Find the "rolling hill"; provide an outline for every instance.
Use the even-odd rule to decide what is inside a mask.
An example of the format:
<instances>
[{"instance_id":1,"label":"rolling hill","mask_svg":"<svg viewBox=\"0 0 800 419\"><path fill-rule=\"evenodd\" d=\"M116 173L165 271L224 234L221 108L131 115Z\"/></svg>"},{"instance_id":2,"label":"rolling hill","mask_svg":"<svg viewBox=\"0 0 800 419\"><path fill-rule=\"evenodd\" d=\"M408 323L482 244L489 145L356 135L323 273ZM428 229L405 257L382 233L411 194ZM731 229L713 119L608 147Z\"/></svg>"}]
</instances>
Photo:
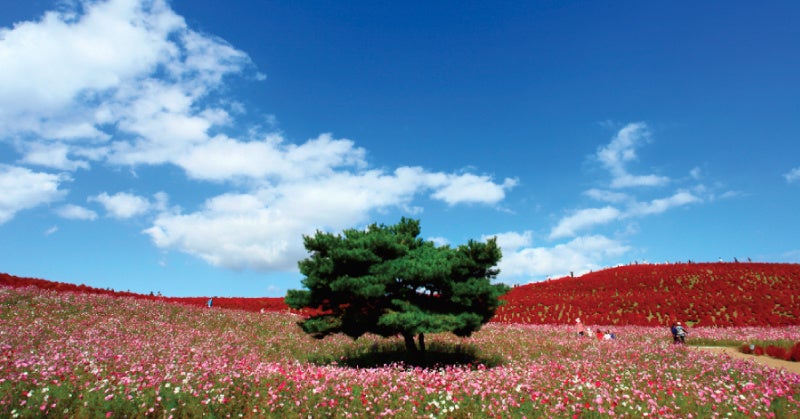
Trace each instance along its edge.
<instances>
[{"instance_id":1,"label":"rolling hill","mask_svg":"<svg viewBox=\"0 0 800 419\"><path fill-rule=\"evenodd\" d=\"M568 324L580 317L585 324L610 325L638 325L661 326L677 320L700 326L773 326L800 325L800 264L764 263L682 263L678 264L636 264L606 269L576 277L568 277L518 286L502 297L506 303L500 307L492 321L499 322L533 324ZM0 273L0 286L19 287L30 286L61 291L112 295L199 306L206 304L208 297L172 297L131 293L31 278L23 278ZM282 298L249 298L219 297L214 299L214 307L254 311L289 311Z\"/></svg>"},{"instance_id":2,"label":"rolling hill","mask_svg":"<svg viewBox=\"0 0 800 419\"><path fill-rule=\"evenodd\" d=\"M574 322L577 317L587 324L620 325L663 325L676 321L683 321L700 326L776 326L800 324L800 264L746 263L683 263L679 264L643 264L622 266L590 273L574 278L568 277L515 287L503 297L507 303L497 311L493 321L540 324L564 324Z\"/></svg>"}]
</instances>

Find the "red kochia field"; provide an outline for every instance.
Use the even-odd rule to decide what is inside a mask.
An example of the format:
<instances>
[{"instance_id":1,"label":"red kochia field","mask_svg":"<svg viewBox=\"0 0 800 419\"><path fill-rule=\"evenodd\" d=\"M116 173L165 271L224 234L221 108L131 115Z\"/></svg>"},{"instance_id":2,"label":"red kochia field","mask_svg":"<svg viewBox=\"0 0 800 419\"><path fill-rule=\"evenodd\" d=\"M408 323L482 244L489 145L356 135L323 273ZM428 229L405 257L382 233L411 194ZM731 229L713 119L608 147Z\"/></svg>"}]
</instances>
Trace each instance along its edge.
<instances>
[{"instance_id":1,"label":"red kochia field","mask_svg":"<svg viewBox=\"0 0 800 419\"><path fill-rule=\"evenodd\" d=\"M689 263L683 264L641 264L617 267L587 274L577 278L563 278L516 287L503 297L507 303L498 310L493 321L532 324L567 324L580 317L585 323L613 325L641 325L662 326L675 321L689 322L697 326L775 326L800 325L800 264L732 263Z\"/></svg>"},{"instance_id":2,"label":"red kochia field","mask_svg":"<svg viewBox=\"0 0 800 419\"><path fill-rule=\"evenodd\" d=\"M194 306L205 307L210 296L184 297L173 297L149 294L140 294L127 291L120 291L52 281L42 279L17 277L7 274L0 273L0 286L17 287L34 287L47 290L77 292L78 293L124 297ZM224 308L256 312L265 311L289 311L288 307L283 301L283 297L264 297L250 298L228 297L213 297L213 306L217 308Z\"/></svg>"},{"instance_id":3,"label":"red kochia field","mask_svg":"<svg viewBox=\"0 0 800 419\"><path fill-rule=\"evenodd\" d=\"M756 263L683 263L679 264L637 264L606 269L574 278L568 277L514 287L503 299L506 303L497 312L492 322L532 324L569 324L579 317L586 323L610 325L636 325L663 326L674 321L687 321L697 326L775 326L800 325L800 264ZM170 297L138 294L0 274L0 285L13 286L34 286L45 289L122 296L198 306L205 306L209 296L187 297ZM214 307L251 311L290 311L281 298L250 298L214 297Z\"/></svg>"}]
</instances>

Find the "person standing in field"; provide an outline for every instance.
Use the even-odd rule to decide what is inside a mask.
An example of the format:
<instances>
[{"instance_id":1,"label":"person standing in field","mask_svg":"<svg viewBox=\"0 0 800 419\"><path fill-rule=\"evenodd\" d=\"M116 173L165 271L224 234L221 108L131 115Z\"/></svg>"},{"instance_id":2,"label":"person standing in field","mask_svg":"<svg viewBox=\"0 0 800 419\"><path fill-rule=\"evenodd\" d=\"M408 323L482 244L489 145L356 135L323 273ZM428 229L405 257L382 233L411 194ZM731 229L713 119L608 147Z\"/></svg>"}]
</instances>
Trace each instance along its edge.
<instances>
[{"instance_id":1,"label":"person standing in field","mask_svg":"<svg viewBox=\"0 0 800 419\"><path fill-rule=\"evenodd\" d=\"M213 298L209 298L209 300L207 302L207 306L208 308L212 308L213 302Z\"/></svg>"},{"instance_id":2,"label":"person standing in field","mask_svg":"<svg viewBox=\"0 0 800 419\"><path fill-rule=\"evenodd\" d=\"M673 339L673 344L675 344L679 343L679 340L677 334L677 324L674 322L673 322L670 328Z\"/></svg>"},{"instance_id":3,"label":"person standing in field","mask_svg":"<svg viewBox=\"0 0 800 419\"><path fill-rule=\"evenodd\" d=\"M685 338L687 334L686 329L682 326L681 322L677 322L677 325L675 326L676 330L676 335L678 340L680 344L685 344Z\"/></svg>"},{"instance_id":4,"label":"person standing in field","mask_svg":"<svg viewBox=\"0 0 800 419\"><path fill-rule=\"evenodd\" d=\"M580 318L576 318L575 323L575 328L579 337L583 337L584 335L584 331L583 326L581 323L581 322Z\"/></svg>"}]
</instances>

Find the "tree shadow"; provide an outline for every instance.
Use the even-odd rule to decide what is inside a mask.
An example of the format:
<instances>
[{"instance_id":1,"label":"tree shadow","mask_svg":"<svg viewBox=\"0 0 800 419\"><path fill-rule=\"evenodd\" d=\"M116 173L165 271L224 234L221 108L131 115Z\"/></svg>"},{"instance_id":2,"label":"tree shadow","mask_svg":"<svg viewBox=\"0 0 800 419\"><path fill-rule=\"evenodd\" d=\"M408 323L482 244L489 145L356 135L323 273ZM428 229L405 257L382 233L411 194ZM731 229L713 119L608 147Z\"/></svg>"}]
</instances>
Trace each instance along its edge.
<instances>
[{"instance_id":1,"label":"tree shadow","mask_svg":"<svg viewBox=\"0 0 800 419\"><path fill-rule=\"evenodd\" d=\"M442 368L452 366L468 367L472 369L493 368L503 364L503 358L498 355L488 354L482 354L476 346L470 345L432 342L424 353L409 353L403 344L391 342L379 344L375 343L369 346L355 346L347 348L339 355L318 355L308 358L309 362L319 365L333 365L352 368L373 368L391 366L402 368Z\"/></svg>"}]
</instances>

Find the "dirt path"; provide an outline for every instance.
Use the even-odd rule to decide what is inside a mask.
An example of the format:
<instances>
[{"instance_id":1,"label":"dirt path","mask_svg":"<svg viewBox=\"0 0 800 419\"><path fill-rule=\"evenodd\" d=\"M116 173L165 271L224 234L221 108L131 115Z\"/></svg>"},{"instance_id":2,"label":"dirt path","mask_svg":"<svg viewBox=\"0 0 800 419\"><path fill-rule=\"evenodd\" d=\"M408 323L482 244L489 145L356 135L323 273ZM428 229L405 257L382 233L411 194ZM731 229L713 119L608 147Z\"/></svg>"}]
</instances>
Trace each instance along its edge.
<instances>
[{"instance_id":1,"label":"dirt path","mask_svg":"<svg viewBox=\"0 0 800 419\"><path fill-rule=\"evenodd\" d=\"M766 365L772 368L778 369L782 368L788 371L796 374L800 374L800 362L793 362L772 358L768 356L758 356L745 354L741 352L735 347L729 347L689 346L689 348L694 348L714 353L722 354L733 358L744 359L746 360L751 359L755 361Z\"/></svg>"}]
</instances>

